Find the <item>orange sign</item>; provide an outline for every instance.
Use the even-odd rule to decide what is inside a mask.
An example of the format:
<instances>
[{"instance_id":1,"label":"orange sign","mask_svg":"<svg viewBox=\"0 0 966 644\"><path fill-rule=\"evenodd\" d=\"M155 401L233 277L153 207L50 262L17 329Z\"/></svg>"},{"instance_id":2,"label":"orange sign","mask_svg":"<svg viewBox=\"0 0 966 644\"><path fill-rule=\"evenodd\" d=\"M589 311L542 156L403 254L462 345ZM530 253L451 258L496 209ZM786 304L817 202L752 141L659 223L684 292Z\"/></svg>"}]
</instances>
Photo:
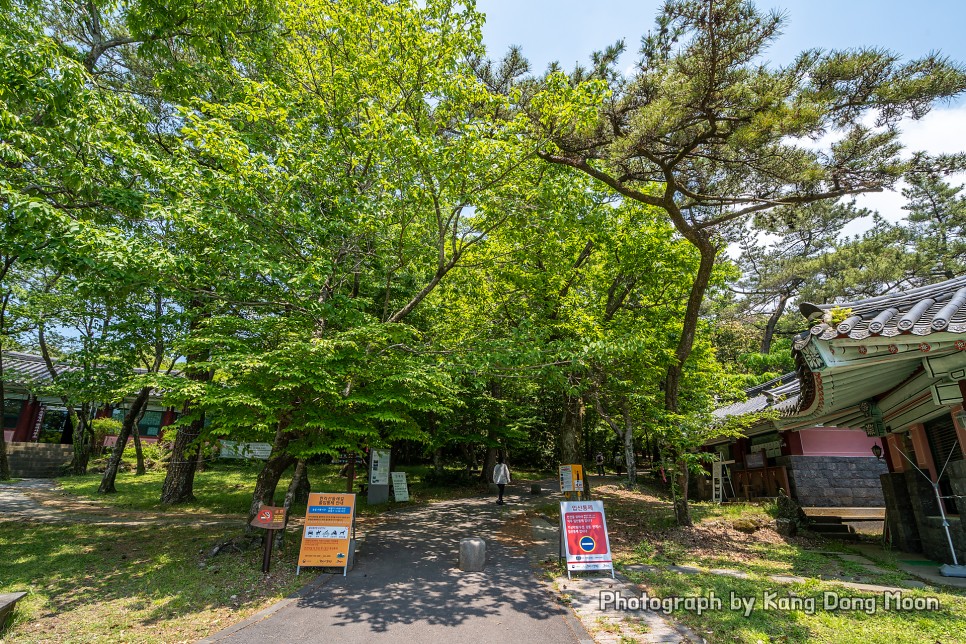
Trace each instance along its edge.
<instances>
[{"instance_id":1,"label":"orange sign","mask_svg":"<svg viewBox=\"0 0 966 644\"><path fill-rule=\"evenodd\" d=\"M285 522L285 516L286 512L285 507L261 506L255 518L249 523L254 527L274 530L283 529Z\"/></svg>"},{"instance_id":2,"label":"orange sign","mask_svg":"<svg viewBox=\"0 0 966 644\"><path fill-rule=\"evenodd\" d=\"M299 566L324 566L347 567L349 558L354 514L355 494L312 493L309 497L298 563Z\"/></svg>"}]
</instances>

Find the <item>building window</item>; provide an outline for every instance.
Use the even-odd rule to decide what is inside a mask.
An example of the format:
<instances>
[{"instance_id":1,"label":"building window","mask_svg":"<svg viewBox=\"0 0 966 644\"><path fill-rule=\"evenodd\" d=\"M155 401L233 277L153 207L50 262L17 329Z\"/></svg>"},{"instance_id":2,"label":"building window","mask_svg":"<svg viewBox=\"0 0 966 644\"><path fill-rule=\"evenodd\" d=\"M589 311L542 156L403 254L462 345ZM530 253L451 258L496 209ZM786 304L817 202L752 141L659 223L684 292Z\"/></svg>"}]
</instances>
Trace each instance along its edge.
<instances>
[{"instance_id":1,"label":"building window","mask_svg":"<svg viewBox=\"0 0 966 644\"><path fill-rule=\"evenodd\" d=\"M140 436L153 437L158 437L160 430L162 415L162 411L145 411L138 426ZM114 410L111 417L120 422L123 422L127 409L119 409Z\"/></svg>"},{"instance_id":2,"label":"building window","mask_svg":"<svg viewBox=\"0 0 966 644\"><path fill-rule=\"evenodd\" d=\"M4 399L3 418L3 429L15 429L24 405L24 400Z\"/></svg>"}]
</instances>

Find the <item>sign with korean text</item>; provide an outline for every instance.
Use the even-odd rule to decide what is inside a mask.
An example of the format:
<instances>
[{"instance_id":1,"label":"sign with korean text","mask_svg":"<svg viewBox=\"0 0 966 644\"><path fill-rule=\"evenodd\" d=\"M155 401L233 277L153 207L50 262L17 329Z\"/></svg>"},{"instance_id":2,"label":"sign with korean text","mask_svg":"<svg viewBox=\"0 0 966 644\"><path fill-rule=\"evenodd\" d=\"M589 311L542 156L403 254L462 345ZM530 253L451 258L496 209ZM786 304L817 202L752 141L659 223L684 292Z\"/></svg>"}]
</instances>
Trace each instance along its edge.
<instances>
[{"instance_id":1,"label":"sign with korean text","mask_svg":"<svg viewBox=\"0 0 966 644\"><path fill-rule=\"evenodd\" d=\"M284 507L278 507L261 505L255 517L250 524L255 527L271 530L284 529L286 511Z\"/></svg>"},{"instance_id":2,"label":"sign with korean text","mask_svg":"<svg viewBox=\"0 0 966 644\"><path fill-rule=\"evenodd\" d=\"M746 455L745 462L745 466L749 469L765 467L765 455L764 451L757 451Z\"/></svg>"},{"instance_id":3,"label":"sign with korean text","mask_svg":"<svg viewBox=\"0 0 966 644\"><path fill-rule=\"evenodd\" d=\"M369 485L389 485L390 463L390 450L372 450L371 454L370 473Z\"/></svg>"},{"instance_id":4,"label":"sign with korean text","mask_svg":"<svg viewBox=\"0 0 966 644\"><path fill-rule=\"evenodd\" d=\"M299 566L324 566L347 567L349 561L355 501L355 494L312 493L309 496L298 563Z\"/></svg>"},{"instance_id":5,"label":"sign with korean text","mask_svg":"<svg viewBox=\"0 0 966 644\"><path fill-rule=\"evenodd\" d=\"M565 493L572 492L581 492L584 490L582 465L578 464L559 465L559 472L560 490Z\"/></svg>"},{"instance_id":6,"label":"sign with korean text","mask_svg":"<svg viewBox=\"0 0 966 644\"><path fill-rule=\"evenodd\" d=\"M561 502L561 521L562 539L568 572L573 571L602 570L613 570L613 566L603 505L602 501L576 501L574 502Z\"/></svg>"},{"instance_id":7,"label":"sign with korean text","mask_svg":"<svg viewBox=\"0 0 966 644\"><path fill-rule=\"evenodd\" d=\"M405 472L392 472L391 474L393 493L395 501L409 501L408 485Z\"/></svg>"}]
</instances>

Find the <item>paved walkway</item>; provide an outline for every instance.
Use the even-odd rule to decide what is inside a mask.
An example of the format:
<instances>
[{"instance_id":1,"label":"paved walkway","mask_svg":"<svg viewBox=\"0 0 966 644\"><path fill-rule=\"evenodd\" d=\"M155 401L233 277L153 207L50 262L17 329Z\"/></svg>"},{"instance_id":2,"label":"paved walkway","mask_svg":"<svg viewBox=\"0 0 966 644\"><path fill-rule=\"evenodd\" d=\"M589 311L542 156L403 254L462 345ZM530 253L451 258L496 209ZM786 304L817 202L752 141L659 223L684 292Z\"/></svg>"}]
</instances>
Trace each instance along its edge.
<instances>
[{"instance_id":1,"label":"paved walkway","mask_svg":"<svg viewBox=\"0 0 966 644\"><path fill-rule=\"evenodd\" d=\"M508 486L508 506L496 506L493 497L454 500L387 513L386 520L362 537L355 567L346 578L309 569L302 573L319 577L295 595L201 641L231 644L312 641L361 642L400 641L410 643L427 642L578 643L633 641L672 643L701 640L657 613L639 612L633 616L599 610L598 593L605 589L619 590L626 596L636 595L639 590L619 575L617 581L594 575L549 580L539 567L542 562L556 560L558 547L557 526L524 510L559 499L556 481L541 481L545 494L531 497L528 484ZM180 520L184 517L123 511L62 494L53 480L34 479L0 484L0 520L135 525ZM487 542L487 565L484 573L465 573L458 569L458 547L461 537L482 536ZM209 523L238 522L238 517L217 517ZM597 631L592 637L585 628Z\"/></svg>"},{"instance_id":2,"label":"paved walkway","mask_svg":"<svg viewBox=\"0 0 966 644\"><path fill-rule=\"evenodd\" d=\"M362 642L457 642L464 644L489 642L572 643L593 641L570 609L559 603L553 590L535 576L527 549L533 545L524 535L516 544L503 528L526 497L514 496L520 502L501 507L495 505L492 498L454 500L408 510L368 534L349 576L325 574L301 593L203 641L231 643L329 641L345 643ZM468 573L457 569L459 539L469 536L482 536L487 542L486 572Z\"/></svg>"}]
</instances>

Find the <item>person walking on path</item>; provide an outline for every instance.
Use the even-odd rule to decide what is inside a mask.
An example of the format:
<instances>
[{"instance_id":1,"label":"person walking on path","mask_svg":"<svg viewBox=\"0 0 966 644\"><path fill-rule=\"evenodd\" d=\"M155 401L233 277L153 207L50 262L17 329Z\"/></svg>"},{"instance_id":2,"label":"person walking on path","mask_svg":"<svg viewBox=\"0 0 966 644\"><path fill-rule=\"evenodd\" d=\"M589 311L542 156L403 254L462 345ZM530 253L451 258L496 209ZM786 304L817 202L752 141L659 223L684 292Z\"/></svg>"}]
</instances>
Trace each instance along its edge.
<instances>
[{"instance_id":1,"label":"person walking on path","mask_svg":"<svg viewBox=\"0 0 966 644\"><path fill-rule=\"evenodd\" d=\"M604 467L604 457L601 451L596 454L596 459L597 472L598 476L605 476Z\"/></svg>"},{"instance_id":2,"label":"person walking on path","mask_svg":"<svg viewBox=\"0 0 966 644\"><path fill-rule=\"evenodd\" d=\"M508 467L504 462L504 458L501 454L497 459L497 463L494 467L493 474L493 482L498 485L499 495L497 502L498 505L503 505L504 503L503 497L506 484L510 483L510 473Z\"/></svg>"}]
</instances>

